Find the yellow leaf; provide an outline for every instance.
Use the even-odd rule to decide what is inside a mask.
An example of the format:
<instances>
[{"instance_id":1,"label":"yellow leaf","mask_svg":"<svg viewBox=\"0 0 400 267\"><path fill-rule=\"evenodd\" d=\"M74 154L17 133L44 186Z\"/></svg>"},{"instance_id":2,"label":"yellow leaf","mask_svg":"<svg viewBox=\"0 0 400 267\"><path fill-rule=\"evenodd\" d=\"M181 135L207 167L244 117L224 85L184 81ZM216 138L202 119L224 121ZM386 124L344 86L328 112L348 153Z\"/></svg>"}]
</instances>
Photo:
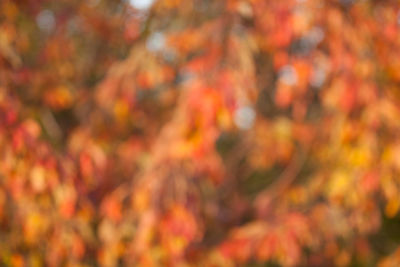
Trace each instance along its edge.
<instances>
[{"instance_id":1,"label":"yellow leaf","mask_svg":"<svg viewBox=\"0 0 400 267\"><path fill-rule=\"evenodd\" d=\"M114 114L115 118L119 121L123 121L128 117L129 113L129 107L126 101L120 100L118 100L114 106Z\"/></svg>"},{"instance_id":2,"label":"yellow leaf","mask_svg":"<svg viewBox=\"0 0 400 267\"><path fill-rule=\"evenodd\" d=\"M327 191L328 189L328 194L332 197L339 197L344 195L348 190L350 185L351 179L348 174L348 173L342 170L339 170L334 173L333 174L328 186Z\"/></svg>"},{"instance_id":3,"label":"yellow leaf","mask_svg":"<svg viewBox=\"0 0 400 267\"><path fill-rule=\"evenodd\" d=\"M223 108L222 110L221 108L217 115L217 120L221 128L226 130L227 128L228 130L231 125L231 118L228 110Z\"/></svg>"},{"instance_id":4,"label":"yellow leaf","mask_svg":"<svg viewBox=\"0 0 400 267\"><path fill-rule=\"evenodd\" d=\"M347 154L348 154L348 159L349 163L353 166L365 166L369 163L371 155L370 156L370 152L367 148L363 147L357 147L359 148L354 148L349 150Z\"/></svg>"},{"instance_id":5,"label":"yellow leaf","mask_svg":"<svg viewBox=\"0 0 400 267\"><path fill-rule=\"evenodd\" d=\"M26 222L24 226L25 237L27 242L30 243L34 243L37 241L38 237L45 227L45 222L42 216L35 212L30 214L29 214L27 218L26 217Z\"/></svg>"},{"instance_id":6,"label":"yellow leaf","mask_svg":"<svg viewBox=\"0 0 400 267\"><path fill-rule=\"evenodd\" d=\"M393 197L395 198L391 198L386 205L385 210L386 217L387 216L391 218L395 216L399 210L400 206L400 199L397 197Z\"/></svg>"},{"instance_id":7,"label":"yellow leaf","mask_svg":"<svg viewBox=\"0 0 400 267\"><path fill-rule=\"evenodd\" d=\"M291 122L287 119L282 117L282 118L277 119L274 126L275 133L277 137L278 138L282 140L287 140L291 138L292 132L292 127Z\"/></svg>"}]
</instances>

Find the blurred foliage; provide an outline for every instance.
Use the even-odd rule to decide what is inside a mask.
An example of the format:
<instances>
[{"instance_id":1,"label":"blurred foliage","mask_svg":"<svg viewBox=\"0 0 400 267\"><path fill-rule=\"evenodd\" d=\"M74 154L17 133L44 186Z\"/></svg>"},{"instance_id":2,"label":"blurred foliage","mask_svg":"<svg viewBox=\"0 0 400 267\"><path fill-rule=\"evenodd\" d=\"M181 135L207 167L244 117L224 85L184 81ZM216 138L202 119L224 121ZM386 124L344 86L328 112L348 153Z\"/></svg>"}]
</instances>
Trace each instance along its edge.
<instances>
[{"instance_id":1,"label":"blurred foliage","mask_svg":"<svg viewBox=\"0 0 400 267\"><path fill-rule=\"evenodd\" d=\"M292 0L271 1L263 0L130 0L58 0L1 0L0 5L0 266L347 266L400 266L400 142L399 138L400 124L400 5L398 1Z\"/></svg>"}]
</instances>

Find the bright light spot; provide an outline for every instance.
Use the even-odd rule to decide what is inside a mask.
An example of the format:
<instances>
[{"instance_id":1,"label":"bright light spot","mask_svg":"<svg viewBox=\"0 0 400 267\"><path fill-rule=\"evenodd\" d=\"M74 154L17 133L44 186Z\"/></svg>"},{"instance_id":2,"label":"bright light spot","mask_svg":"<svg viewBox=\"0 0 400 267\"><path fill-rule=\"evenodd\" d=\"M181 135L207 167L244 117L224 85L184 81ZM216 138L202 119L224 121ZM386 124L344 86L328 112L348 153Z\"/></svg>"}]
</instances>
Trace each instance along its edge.
<instances>
[{"instance_id":1,"label":"bright light spot","mask_svg":"<svg viewBox=\"0 0 400 267\"><path fill-rule=\"evenodd\" d=\"M55 20L53 12L49 10L43 10L38 14L36 18L36 22L39 28L43 31L48 33L54 30L55 26Z\"/></svg>"},{"instance_id":2,"label":"bright light spot","mask_svg":"<svg viewBox=\"0 0 400 267\"><path fill-rule=\"evenodd\" d=\"M130 4L135 8L137 9L144 10L150 8L153 3L154 0L129 0Z\"/></svg>"},{"instance_id":3,"label":"bright light spot","mask_svg":"<svg viewBox=\"0 0 400 267\"><path fill-rule=\"evenodd\" d=\"M246 107L241 107L236 110L234 114L234 121L237 127L243 130L245 130L249 129L253 126L256 114L253 108L248 106L244 106Z\"/></svg>"},{"instance_id":4,"label":"bright light spot","mask_svg":"<svg viewBox=\"0 0 400 267\"><path fill-rule=\"evenodd\" d=\"M291 65L287 65L283 67L282 67L280 71L279 72L279 79L284 83L290 86L292 86L296 84L298 80L296 71Z\"/></svg>"},{"instance_id":5,"label":"bright light spot","mask_svg":"<svg viewBox=\"0 0 400 267\"><path fill-rule=\"evenodd\" d=\"M319 43L323 40L325 35L323 29L319 27L313 27L309 32L307 35L308 39L315 45Z\"/></svg>"},{"instance_id":6,"label":"bright light spot","mask_svg":"<svg viewBox=\"0 0 400 267\"><path fill-rule=\"evenodd\" d=\"M320 68L316 67L318 68L314 68L310 81L311 86L318 88L322 86L324 83L326 79L326 74L324 70L325 69Z\"/></svg>"},{"instance_id":7,"label":"bright light spot","mask_svg":"<svg viewBox=\"0 0 400 267\"><path fill-rule=\"evenodd\" d=\"M164 59L168 62L173 62L177 57L177 52L172 48L166 48L168 49L164 49L163 54Z\"/></svg>"},{"instance_id":8,"label":"bright light spot","mask_svg":"<svg viewBox=\"0 0 400 267\"><path fill-rule=\"evenodd\" d=\"M247 2L241 1L240 3L239 1L238 8L237 6L239 14L246 18L251 18L253 15L253 10L251 5Z\"/></svg>"},{"instance_id":9,"label":"bright light spot","mask_svg":"<svg viewBox=\"0 0 400 267\"><path fill-rule=\"evenodd\" d=\"M154 52L159 51L163 49L165 45L165 38L163 34L159 32L154 32L147 40L146 45L148 50Z\"/></svg>"}]
</instances>

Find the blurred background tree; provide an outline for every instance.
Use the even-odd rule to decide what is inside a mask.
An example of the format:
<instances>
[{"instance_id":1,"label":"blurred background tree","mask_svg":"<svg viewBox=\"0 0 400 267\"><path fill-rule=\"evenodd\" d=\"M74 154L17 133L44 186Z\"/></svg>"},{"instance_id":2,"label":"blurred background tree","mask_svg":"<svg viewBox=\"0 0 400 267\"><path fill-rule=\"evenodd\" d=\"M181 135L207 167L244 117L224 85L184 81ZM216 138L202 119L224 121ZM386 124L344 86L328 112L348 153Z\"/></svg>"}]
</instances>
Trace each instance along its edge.
<instances>
[{"instance_id":1,"label":"blurred background tree","mask_svg":"<svg viewBox=\"0 0 400 267\"><path fill-rule=\"evenodd\" d=\"M2 0L0 4L0 263L7 266L399 266L400 150L400 108L398 88L400 83L400 5L398 1L290 0L275 1L257 0L190 1L176 0L112 0L60 1Z\"/></svg>"}]
</instances>

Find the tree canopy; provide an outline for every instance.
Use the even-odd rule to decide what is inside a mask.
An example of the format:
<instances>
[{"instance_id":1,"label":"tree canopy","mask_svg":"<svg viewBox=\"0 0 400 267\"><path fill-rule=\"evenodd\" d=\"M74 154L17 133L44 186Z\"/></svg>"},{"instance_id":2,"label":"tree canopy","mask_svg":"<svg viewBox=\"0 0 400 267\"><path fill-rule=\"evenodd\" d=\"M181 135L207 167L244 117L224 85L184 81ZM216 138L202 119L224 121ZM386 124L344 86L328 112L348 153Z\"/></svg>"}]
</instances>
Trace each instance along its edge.
<instances>
[{"instance_id":1,"label":"tree canopy","mask_svg":"<svg viewBox=\"0 0 400 267\"><path fill-rule=\"evenodd\" d=\"M348 266L400 266L400 90L400 2L395 0L219 0L84 0L1 0L0 5L0 261L2 266Z\"/></svg>"}]
</instances>

